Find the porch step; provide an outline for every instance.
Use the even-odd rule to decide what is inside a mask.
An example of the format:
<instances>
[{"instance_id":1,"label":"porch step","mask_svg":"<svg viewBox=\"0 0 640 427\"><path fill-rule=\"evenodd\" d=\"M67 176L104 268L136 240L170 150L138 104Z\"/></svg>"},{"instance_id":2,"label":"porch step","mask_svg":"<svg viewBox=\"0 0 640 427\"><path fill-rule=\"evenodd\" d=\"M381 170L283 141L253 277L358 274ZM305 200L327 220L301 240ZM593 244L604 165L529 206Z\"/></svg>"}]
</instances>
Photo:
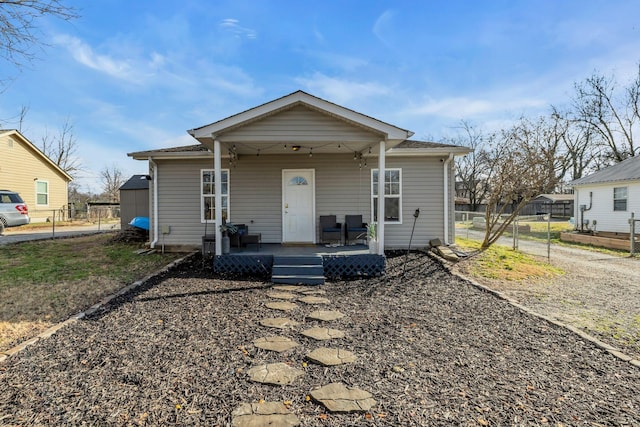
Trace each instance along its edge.
<instances>
[{"instance_id":1,"label":"porch step","mask_svg":"<svg viewBox=\"0 0 640 427\"><path fill-rule=\"evenodd\" d=\"M321 256L299 256L274 256L271 279L273 283L286 284L315 285L319 285L324 284L325 279L324 274L323 261Z\"/></svg>"}]
</instances>

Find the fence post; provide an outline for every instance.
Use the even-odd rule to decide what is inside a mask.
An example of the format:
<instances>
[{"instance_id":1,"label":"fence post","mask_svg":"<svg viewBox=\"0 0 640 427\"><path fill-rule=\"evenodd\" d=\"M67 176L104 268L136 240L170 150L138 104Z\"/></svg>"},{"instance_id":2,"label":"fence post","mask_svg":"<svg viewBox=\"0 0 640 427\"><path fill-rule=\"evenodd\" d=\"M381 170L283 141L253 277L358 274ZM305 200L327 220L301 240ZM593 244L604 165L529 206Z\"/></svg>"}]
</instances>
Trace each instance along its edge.
<instances>
[{"instance_id":1,"label":"fence post","mask_svg":"<svg viewBox=\"0 0 640 427\"><path fill-rule=\"evenodd\" d=\"M630 229L630 256L635 256L635 218L634 220L635 213L631 211L631 218L629 219Z\"/></svg>"},{"instance_id":2,"label":"fence post","mask_svg":"<svg viewBox=\"0 0 640 427\"><path fill-rule=\"evenodd\" d=\"M547 218L547 257L549 262L550 260L550 251L551 247L550 238L550 234L551 214L549 214Z\"/></svg>"},{"instance_id":3,"label":"fence post","mask_svg":"<svg viewBox=\"0 0 640 427\"><path fill-rule=\"evenodd\" d=\"M52 239L55 239L55 215L56 211L54 209L52 212Z\"/></svg>"}]
</instances>

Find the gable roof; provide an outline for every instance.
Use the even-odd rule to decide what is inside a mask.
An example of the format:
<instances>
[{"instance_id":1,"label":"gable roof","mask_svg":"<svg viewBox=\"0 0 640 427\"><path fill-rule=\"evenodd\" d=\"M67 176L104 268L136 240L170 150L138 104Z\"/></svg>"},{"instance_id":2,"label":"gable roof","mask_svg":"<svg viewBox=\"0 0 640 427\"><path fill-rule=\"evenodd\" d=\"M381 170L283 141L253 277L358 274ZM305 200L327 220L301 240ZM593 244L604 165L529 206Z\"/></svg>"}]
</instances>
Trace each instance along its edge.
<instances>
[{"instance_id":1,"label":"gable roof","mask_svg":"<svg viewBox=\"0 0 640 427\"><path fill-rule=\"evenodd\" d=\"M315 110L354 124L385 136L386 140L400 142L412 136L413 132L400 128L363 114L309 94L303 91L299 90L290 94L207 125L189 130L188 133L201 142L213 139L216 135L229 129L237 127L290 108L296 105L302 105Z\"/></svg>"},{"instance_id":2,"label":"gable roof","mask_svg":"<svg viewBox=\"0 0 640 427\"><path fill-rule=\"evenodd\" d=\"M74 180L72 177L55 163L47 156L37 147L32 143L23 135L19 131L14 129L8 130L0 130L0 136L10 136L15 138L29 149L44 163L50 166L66 180L69 182Z\"/></svg>"},{"instance_id":3,"label":"gable roof","mask_svg":"<svg viewBox=\"0 0 640 427\"><path fill-rule=\"evenodd\" d=\"M143 175L137 174L139 175L134 175L121 186L120 186L119 190L143 190L149 188L149 175Z\"/></svg>"},{"instance_id":4,"label":"gable roof","mask_svg":"<svg viewBox=\"0 0 640 427\"><path fill-rule=\"evenodd\" d=\"M572 181L567 185L574 186L589 184L595 184L611 182L640 180L640 156L634 156L636 157L631 157L617 164L605 168L587 176Z\"/></svg>"}]
</instances>

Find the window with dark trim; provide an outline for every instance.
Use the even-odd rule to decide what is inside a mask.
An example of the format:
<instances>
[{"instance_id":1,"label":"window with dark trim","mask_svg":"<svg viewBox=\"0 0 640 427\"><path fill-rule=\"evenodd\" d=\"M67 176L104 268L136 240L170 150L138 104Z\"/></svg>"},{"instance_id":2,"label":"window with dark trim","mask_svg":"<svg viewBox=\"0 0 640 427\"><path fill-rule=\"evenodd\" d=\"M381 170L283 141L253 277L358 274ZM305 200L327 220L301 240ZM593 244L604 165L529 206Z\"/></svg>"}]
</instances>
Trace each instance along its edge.
<instances>
[{"instance_id":1,"label":"window with dark trim","mask_svg":"<svg viewBox=\"0 0 640 427\"><path fill-rule=\"evenodd\" d=\"M627 204L628 194L627 187L615 187L613 190L613 211L627 211Z\"/></svg>"}]
</instances>

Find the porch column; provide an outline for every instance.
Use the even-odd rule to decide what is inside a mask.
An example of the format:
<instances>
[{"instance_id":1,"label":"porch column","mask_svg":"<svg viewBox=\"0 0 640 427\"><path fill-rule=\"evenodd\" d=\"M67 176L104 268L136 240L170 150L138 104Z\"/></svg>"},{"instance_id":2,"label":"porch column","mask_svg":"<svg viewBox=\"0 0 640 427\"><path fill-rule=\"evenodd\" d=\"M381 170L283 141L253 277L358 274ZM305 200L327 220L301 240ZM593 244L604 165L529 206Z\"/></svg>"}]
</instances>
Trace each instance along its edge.
<instances>
[{"instance_id":1,"label":"porch column","mask_svg":"<svg viewBox=\"0 0 640 427\"><path fill-rule=\"evenodd\" d=\"M215 206L214 210L215 218L215 255L222 255L222 234L220 230L220 226L222 223L222 202L221 191L222 187L221 182L221 155L220 142L216 139L214 139L214 190L215 194L214 199Z\"/></svg>"},{"instance_id":2,"label":"porch column","mask_svg":"<svg viewBox=\"0 0 640 427\"><path fill-rule=\"evenodd\" d=\"M384 228L385 208L385 166L386 142L383 140L379 142L378 187L378 198L377 221L376 228L378 240L378 255L384 255L385 233L384 235L385 226Z\"/></svg>"}]
</instances>

